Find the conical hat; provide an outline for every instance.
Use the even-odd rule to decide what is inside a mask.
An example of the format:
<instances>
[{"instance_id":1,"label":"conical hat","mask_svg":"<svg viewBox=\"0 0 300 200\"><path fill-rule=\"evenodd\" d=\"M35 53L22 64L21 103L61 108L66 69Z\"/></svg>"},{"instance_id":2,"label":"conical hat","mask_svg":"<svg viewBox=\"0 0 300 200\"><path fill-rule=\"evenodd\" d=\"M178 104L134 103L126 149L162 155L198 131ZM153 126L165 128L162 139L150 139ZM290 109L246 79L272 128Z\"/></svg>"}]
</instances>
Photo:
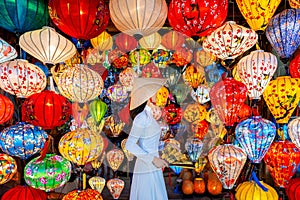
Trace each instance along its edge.
<instances>
[{"instance_id":1,"label":"conical hat","mask_svg":"<svg viewBox=\"0 0 300 200\"><path fill-rule=\"evenodd\" d=\"M135 78L133 81L133 88L131 92L130 109L131 110L139 106L145 102L149 99L166 83L167 79L155 78Z\"/></svg>"}]
</instances>

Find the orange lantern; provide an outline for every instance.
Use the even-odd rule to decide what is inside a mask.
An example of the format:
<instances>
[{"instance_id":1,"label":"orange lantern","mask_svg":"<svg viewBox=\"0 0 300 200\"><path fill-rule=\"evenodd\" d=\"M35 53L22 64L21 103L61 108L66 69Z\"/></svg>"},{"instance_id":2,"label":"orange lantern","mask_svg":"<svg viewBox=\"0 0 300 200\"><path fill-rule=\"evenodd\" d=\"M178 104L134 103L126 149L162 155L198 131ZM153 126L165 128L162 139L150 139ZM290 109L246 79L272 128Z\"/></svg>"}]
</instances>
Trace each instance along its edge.
<instances>
[{"instance_id":1,"label":"orange lantern","mask_svg":"<svg viewBox=\"0 0 300 200\"><path fill-rule=\"evenodd\" d=\"M102 194L97 191L92 189L88 189L84 190L74 190L66 194L62 199L63 200L95 200L103 200L102 196L100 195Z\"/></svg>"},{"instance_id":2,"label":"orange lantern","mask_svg":"<svg viewBox=\"0 0 300 200\"><path fill-rule=\"evenodd\" d=\"M197 65L204 67L208 66L212 64L216 61L216 56L214 56L214 55L210 53L205 51L204 49L199 49L201 50L197 50L194 55L195 55L195 59L194 57L196 64L197 62Z\"/></svg>"},{"instance_id":3,"label":"orange lantern","mask_svg":"<svg viewBox=\"0 0 300 200\"><path fill-rule=\"evenodd\" d=\"M0 94L0 124L2 124L6 122L12 118L14 111L14 105L10 99L5 96L4 96Z\"/></svg>"},{"instance_id":4,"label":"orange lantern","mask_svg":"<svg viewBox=\"0 0 300 200\"><path fill-rule=\"evenodd\" d=\"M10 156L6 154L0 153L0 185L5 183L9 181L17 172L17 164L15 160Z\"/></svg>"},{"instance_id":5,"label":"orange lantern","mask_svg":"<svg viewBox=\"0 0 300 200\"><path fill-rule=\"evenodd\" d=\"M200 140L203 140L204 137L208 131L209 127L209 123L205 120L196 120L198 121L194 121L191 125L191 129L194 134L194 137Z\"/></svg>"},{"instance_id":6,"label":"orange lantern","mask_svg":"<svg viewBox=\"0 0 300 200\"><path fill-rule=\"evenodd\" d=\"M113 39L111 35L105 31L104 30L101 34L94 38L90 39L90 41L92 45L95 49L97 49L101 51L105 51L111 49L113 45Z\"/></svg>"},{"instance_id":7,"label":"orange lantern","mask_svg":"<svg viewBox=\"0 0 300 200\"><path fill-rule=\"evenodd\" d=\"M169 95L169 91L167 87L163 86L158 90L158 92L156 94L156 105L162 107L164 107L167 103L167 102Z\"/></svg>"},{"instance_id":8,"label":"orange lantern","mask_svg":"<svg viewBox=\"0 0 300 200\"><path fill-rule=\"evenodd\" d=\"M162 39L161 44L169 50L173 50L173 51L181 48L185 41L186 36L176 31L170 30L172 31L170 31L162 36Z\"/></svg>"},{"instance_id":9,"label":"orange lantern","mask_svg":"<svg viewBox=\"0 0 300 200\"><path fill-rule=\"evenodd\" d=\"M124 188L125 184L126 183L122 180L117 178L113 178L113 179L108 180L106 185L110 192L114 200L115 199L119 199L120 196Z\"/></svg>"},{"instance_id":10,"label":"orange lantern","mask_svg":"<svg viewBox=\"0 0 300 200\"><path fill-rule=\"evenodd\" d=\"M171 63L173 63L177 66L182 67L190 63L193 58L193 55L191 51L189 50L191 49L186 48L182 47L184 48L180 48L176 49L171 58Z\"/></svg>"},{"instance_id":11,"label":"orange lantern","mask_svg":"<svg viewBox=\"0 0 300 200\"><path fill-rule=\"evenodd\" d=\"M203 69L199 67L195 67L194 65L189 65L185 70L183 74L183 78L184 82L195 90L197 89L197 88L200 84L204 84L206 83L205 74Z\"/></svg>"},{"instance_id":12,"label":"orange lantern","mask_svg":"<svg viewBox=\"0 0 300 200\"><path fill-rule=\"evenodd\" d=\"M300 7L300 2L297 0L289 0L289 5L290 3L291 8L299 9Z\"/></svg>"}]
</instances>

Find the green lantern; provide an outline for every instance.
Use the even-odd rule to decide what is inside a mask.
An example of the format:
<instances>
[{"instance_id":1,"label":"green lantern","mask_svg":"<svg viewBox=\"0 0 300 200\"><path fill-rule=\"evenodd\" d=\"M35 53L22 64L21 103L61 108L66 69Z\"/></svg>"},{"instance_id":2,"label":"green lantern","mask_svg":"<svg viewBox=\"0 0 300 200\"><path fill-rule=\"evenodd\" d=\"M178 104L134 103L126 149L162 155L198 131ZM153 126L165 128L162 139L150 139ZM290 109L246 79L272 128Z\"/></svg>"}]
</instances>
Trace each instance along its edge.
<instances>
[{"instance_id":1,"label":"green lantern","mask_svg":"<svg viewBox=\"0 0 300 200\"><path fill-rule=\"evenodd\" d=\"M92 117L95 121L96 122L99 124L103 118L106 112L108 107L107 104L100 99L95 99L97 100L93 100L89 105L90 112Z\"/></svg>"}]
</instances>

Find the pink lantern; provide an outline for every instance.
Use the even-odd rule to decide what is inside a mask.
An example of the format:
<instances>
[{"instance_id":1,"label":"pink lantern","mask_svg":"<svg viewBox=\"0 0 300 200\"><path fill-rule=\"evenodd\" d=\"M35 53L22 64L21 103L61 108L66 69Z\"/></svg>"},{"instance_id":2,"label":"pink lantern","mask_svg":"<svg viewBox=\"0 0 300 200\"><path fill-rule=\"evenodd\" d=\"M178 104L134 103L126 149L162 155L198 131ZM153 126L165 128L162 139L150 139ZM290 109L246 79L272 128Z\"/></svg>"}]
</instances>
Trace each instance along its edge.
<instances>
[{"instance_id":1,"label":"pink lantern","mask_svg":"<svg viewBox=\"0 0 300 200\"><path fill-rule=\"evenodd\" d=\"M110 192L114 200L115 199L119 199L120 195L122 192L124 188L125 184L123 180L117 178L113 178L113 179L108 180L106 185Z\"/></svg>"}]
</instances>

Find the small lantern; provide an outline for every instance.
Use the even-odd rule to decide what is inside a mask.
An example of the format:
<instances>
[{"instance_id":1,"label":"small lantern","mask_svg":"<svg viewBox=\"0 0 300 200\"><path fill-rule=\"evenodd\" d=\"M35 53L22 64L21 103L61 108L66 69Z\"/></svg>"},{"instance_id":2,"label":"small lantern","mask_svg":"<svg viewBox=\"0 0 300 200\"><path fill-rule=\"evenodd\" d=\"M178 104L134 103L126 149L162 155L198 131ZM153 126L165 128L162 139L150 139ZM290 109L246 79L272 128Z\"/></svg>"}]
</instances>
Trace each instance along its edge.
<instances>
[{"instance_id":1,"label":"small lantern","mask_svg":"<svg viewBox=\"0 0 300 200\"><path fill-rule=\"evenodd\" d=\"M194 100L199 103L202 104L204 104L210 101L209 93L210 89L209 87L203 84L202 84L198 86L196 90L191 90L190 94L193 99Z\"/></svg>"},{"instance_id":2,"label":"small lantern","mask_svg":"<svg viewBox=\"0 0 300 200\"><path fill-rule=\"evenodd\" d=\"M125 184L123 180L117 178L113 178L113 179L108 180L106 185L110 192L114 200L115 199L119 199L120 196L124 188Z\"/></svg>"},{"instance_id":3,"label":"small lantern","mask_svg":"<svg viewBox=\"0 0 300 200\"><path fill-rule=\"evenodd\" d=\"M0 63L2 63L13 59L17 57L17 53L15 49L9 44L4 40L1 37L0 39Z\"/></svg>"},{"instance_id":4,"label":"small lantern","mask_svg":"<svg viewBox=\"0 0 300 200\"><path fill-rule=\"evenodd\" d=\"M299 117L297 118L296 118L289 122L288 127L288 133L293 143L299 148L300 148L300 117Z\"/></svg>"},{"instance_id":5,"label":"small lantern","mask_svg":"<svg viewBox=\"0 0 300 200\"><path fill-rule=\"evenodd\" d=\"M186 143L185 144L185 148L188 154L191 161L195 163L199 158L203 150L203 142L200 140L196 138L188 138Z\"/></svg>"},{"instance_id":6,"label":"small lantern","mask_svg":"<svg viewBox=\"0 0 300 200\"><path fill-rule=\"evenodd\" d=\"M153 50L157 48L158 48L158 47L161 43L161 35L157 32L155 32L147 36L145 36L139 40L139 43L141 47L149 50Z\"/></svg>"},{"instance_id":7,"label":"small lantern","mask_svg":"<svg viewBox=\"0 0 300 200\"><path fill-rule=\"evenodd\" d=\"M300 2L297 0L289 0L289 5L290 3L291 8L299 9L300 7Z\"/></svg>"},{"instance_id":8,"label":"small lantern","mask_svg":"<svg viewBox=\"0 0 300 200\"><path fill-rule=\"evenodd\" d=\"M2 95L0 95L0 124L2 124L6 122L12 118L14 111L14 105L12 101L7 97Z\"/></svg>"},{"instance_id":9,"label":"small lantern","mask_svg":"<svg viewBox=\"0 0 300 200\"><path fill-rule=\"evenodd\" d=\"M0 153L0 185L1 185L7 182L16 174L17 170L17 164L15 160L10 156L6 154Z\"/></svg>"},{"instance_id":10,"label":"small lantern","mask_svg":"<svg viewBox=\"0 0 300 200\"><path fill-rule=\"evenodd\" d=\"M163 86L157 91L156 96L156 106L163 107L167 104L168 99L169 95L169 91L167 87Z\"/></svg>"},{"instance_id":11,"label":"small lantern","mask_svg":"<svg viewBox=\"0 0 300 200\"><path fill-rule=\"evenodd\" d=\"M200 84L204 84L206 83L205 74L203 68L194 66L195 65L189 65L185 70L182 77L185 83L195 90L197 89L197 88Z\"/></svg>"},{"instance_id":12,"label":"small lantern","mask_svg":"<svg viewBox=\"0 0 300 200\"><path fill-rule=\"evenodd\" d=\"M21 200L47 200L47 193L41 190L37 189L35 189L29 186L24 186L18 185L5 192L1 199L4 200L10 200L14 199Z\"/></svg>"},{"instance_id":13,"label":"small lantern","mask_svg":"<svg viewBox=\"0 0 300 200\"><path fill-rule=\"evenodd\" d=\"M110 167L111 167L113 171L117 171L122 163L124 159L124 154L122 150L118 149L113 149L109 151L106 154L106 158Z\"/></svg>"},{"instance_id":14,"label":"small lantern","mask_svg":"<svg viewBox=\"0 0 300 200\"><path fill-rule=\"evenodd\" d=\"M139 66L148 64L151 60L151 55L147 49L134 49L136 50L132 50L129 54L129 60L133 66Z\"/></svg>"},{"instance_id":15,"label":"small lantern","mask_svg":"<svg viewBox=\"0 0 300 200\"><path fill-rule=\"evenodd\" d=\"M197 65L203 67L209 66L209 65L213 64L216 60L216 56L214 56L214 55L210 53L205 51L205 50L201 48L200 50L194 50L196 51L195 54L195 58L194 58Z\"/></svg>"},{"instance_id":16,"label":"small lantern","mask_svg":"<svg viewBox=\"0 0 300 200\"><path fill-rule=\"evenodd\" d=\"M127 88L120 84L115 84L110 86L109 86L106 91L106 94L109 99L116 102L122 102L126 100L129 94L128 95Z\"/></svg>"},{"instance_id":17,"label":"small lantern","mask_svg":"<svg viewBox=\"0 0 300 200\"><path fill-rule=\"evenodd\" d=\"M88 182L92 189L96 190L100 193L102 193L102 191L104 188L106 181L104 178L98 176L94 176L90 178Z\"/></svg>"},{"instance_id":18,"label":"small lantern","mask_svg":"<svg viewBox=\"0 0 300 200\"><path fill-rule=\"evenodd\" d=\"M162 75L158 67L152 62L146 65L142 68L142 77L147 78L161 78L162 76Z\"/></svg>"},{"instance_id":19,"label":"small lantern","mask_svg":"<svg viewBox=\"0 0 300 200\"><path fill-rule=\"evenodd\" d=\"M170 51L164 49L158 48L159 49L154 49L152 53L152 59L155 65L159 68L164 68L168 69L169 68L168 66L170 62L171 56L171 55Z\"/></svg>"},{"instance_id":20,"label":"small lantern","mask_svg":"<svg viewBox=\"0 0 300 200\"><path fill-rule=\"evenodd\" d=\"M184 83L174 84L174 88L175 89L171 90L172 95L175 97L176 97L177 103L181 104L182 103L183 103L185 99L186 99L188 94L190 90L190 87Z\"/></svg>"},{"instance_id":21,"label":"small lantern","mask_svg":"<svg viewBox=\"0 0 300 200\"><path fill-rule=\"evenodd\" d=\"M194 137L200 140L204 140L203 139L208 131L209 127L209 123L205 120L197 120L191 123L191 129L194 134Z\"/></svg>"},{"instance_id":22,"label":"small lantern","mask_svg":"<svg viewBox=\"0 0 300 200\"><path fill-rule=\"evenodd\" d=\"M137 77L138 77L138 75L133 69L133 68L128 67L126 68L121 72L120 72L119 76L119 80L121 84L125 87L126 87L127 91L131 91L133 86L133 79Z\"/></svg>"},{"instance_id":23,"label":"small lantern","mask_svg":"<svg viewBox=\"0 0 300 200\"><path fill-rule=\"evenodd\" d=\"M198 103L194 103L192 104L188 104L184 111L184 115L183 116L185 120L189 122L200 121L204 120L206 116L206 108Z\"/></svg>"},{"instance_id":24,"label":"small lantern","mask_svg":"<svg viewBox=\"0 0 300 200\"><path fill-rule=\"evenodd\" d=\"M100 193L97 191L93 189L87 189L85 190L74 190L66 194L62 199L63 200L95 200L103 200L103 199Z\"/></svg>"},{"instance_id":25,"label":"small lantern","mask_svg":"<svg viewBox=\"0 0 300 200\"><path fill-rule=\"evenodd\" d=\"M176 31L170 30L170 31L162 36L162 39L161 44L166 48L169 50L175 51L176 50L182 48L183 44L184 44L186 37L186 36Z\"/></svg>"},{"instance_id":26,"label":"small lantern","mask_svg":"<svg viewBox=\"0 0 300 200\"><path fill-rule=\"evenodd\" d=\"M136 48L137 48L138 44L138 42L134 37L124 33L119 33L121 34L117 34L116 38L115 36L115 41L117 48L124 52L128 52Z\"/></svg>"},{"instance_id":27,"label":"small lantern","mask_svg":"<svg viewBox=\"0 0 300 200\"><path fill-rule=\"evenodd\" d=\"M100 99L97 99L93 100L93 101L89 103L89 107L90 113L95 122L99 124L102 120L106 112L108 107L107 104Z\"/></svg>"},{"instance_id":28,"label":"small lantern","mask_svg":"<svg viewBox=\"0 0 300 200\"><path fill-rule=\"evenodd\" d=\"M175 51L172 55L170 62L175 64L176 66L180 67L184 67L189 64L192 60L193 59L193 55L191 50L185 47L181 48L179 48L175 50Z\"/></svg>"},{"instance_id":29,"label":"small lantern","mask_svg":"<svg viewBox=\"0 0 300 200\"><path fill-rule=\"evenodd\" d=\"M179 104L178 104L171 102L170 104L166 105L163 109L162 113L162 117L167 123L172 125L180 123L182 119L183 113L182 109Z\"/></svg>"},{"instance_id":30,"label":"small lantern","mask_svg":"<svg viewBox=\"0 0 300 200\"><path fill-rule=\"evenodd\" d=\"M118 69L122 69L126 68L129 62L128 56L127 53L124 52L119 49L117 49L117 48L109 52L108 56L109 60L108 60L111 65L116 68Z\"/></svg>"},{"instance_id":31,"label":"small lantern","mask_svg":"<svg viewBox=\"0 0 300 200\"><path fill-rule=\"evenodd\" d=\"M113 39L111 35L105 31L104 30L101 34L94 38L90 39L92 46L96 49L100 51L104 51L109 50L112 48L113 44Z\"/></svg>"},{"instance_id":32,"label":"small lantern","mask_svg":"<svg viewBox=\"0 0 300 200\"><path fill-rule=\"evenodd\" d=\"M162 76L167 79L167 82L170 87L175 87L181 83L178 84L179 81L181 76L180 68L172 66L169 66L165 68L161 68ZM160 66L162 65L157 65ZM155 61L154 62L155 64Z\"/></svg>"},{"instance_id":33,"label":"small lantern","mask_svg":"<svg viewBox=\"0 0 300 200\"><path fill-rule=\"evenodd\" d=\"M289 71L292 77L295 78L300 78L300 54L299 54L295 56L291 61L289 65Z\"/></svg>"}]
</instances>

